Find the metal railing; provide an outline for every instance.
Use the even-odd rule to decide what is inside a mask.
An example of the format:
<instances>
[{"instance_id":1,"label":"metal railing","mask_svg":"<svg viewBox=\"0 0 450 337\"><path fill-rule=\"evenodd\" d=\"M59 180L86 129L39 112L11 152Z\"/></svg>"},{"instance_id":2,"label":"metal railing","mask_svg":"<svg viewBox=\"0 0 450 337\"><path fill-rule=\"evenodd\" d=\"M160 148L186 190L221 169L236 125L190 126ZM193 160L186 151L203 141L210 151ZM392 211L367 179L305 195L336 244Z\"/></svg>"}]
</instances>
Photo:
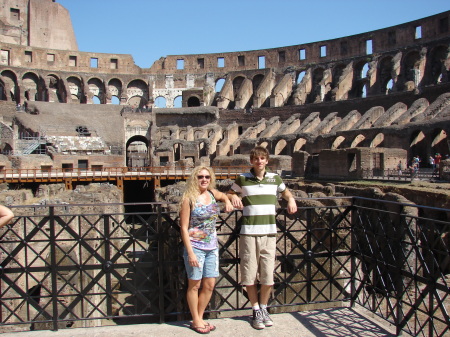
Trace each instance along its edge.
<instances>
[{"instance_id":1,"label":"metal railing","mask_svg":"<svg viewBox=\"0 0 450 337\"><path fill-rule=\"evenodd\" d=\"M187 319L189 311L185 300L186 278L180 251L182 247L179 232L177 213L170 210L172 205L157 203L137 204L106 204L31 206L13 208L16 215L12 224L0 230L1 251L0 278L1 299L0 323L20 329L53 329L100 325L106 319L122 324L138 319L153 322ZM305 305L361 305L394 325L399 333L403 331L415 336L444 336L449 333L450 283L449 210L370 199L348 198L297 199L299 209L295 215L288 215L281 207L277 212L278 237L274 292L270 305L271 312L298 311ZM250 305L244 288L239 284L238 251L240 211L221 215L218 227L220 250L220 273L208 310L211 315L218 312L248 309Z\"/></svg>"},{"instance_id":2,"label":"metal railing","mask_svg":"<svg viewBox=\"0 0 450 337\"><path fill-rule=\"evenodd\" d=\"M192 167L179 167L154 166L150 167L101 167L97 168L93 167L89 168L59 168L47 167L39 169L4 169L0 170L0 182L48 180L59 179L73 179L77 178L90 179L115 179L119 177L134 179L142 179L155 177L157 178L186 179L191 172ZM213 167L217 179L233 178L242 172L248 171L248 167L244 166L228 167Z\"/></svg>"}]
</instances>

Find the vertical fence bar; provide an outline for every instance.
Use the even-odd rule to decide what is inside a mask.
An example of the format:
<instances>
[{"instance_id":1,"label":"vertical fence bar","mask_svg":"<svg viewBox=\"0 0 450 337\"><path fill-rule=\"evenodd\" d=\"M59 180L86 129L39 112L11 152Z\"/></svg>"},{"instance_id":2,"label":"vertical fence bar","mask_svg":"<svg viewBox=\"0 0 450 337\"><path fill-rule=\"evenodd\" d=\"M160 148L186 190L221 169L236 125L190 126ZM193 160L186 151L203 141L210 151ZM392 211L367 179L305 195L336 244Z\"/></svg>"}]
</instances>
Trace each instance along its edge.
<instances>
[{"instance_id":1,"label":"vertical fence bar","mask_svg":"<svg viewBox=\"0 0 450 337\"><path fill-rule=\"evenodd\" d=\"M354 206L355 199L353 197L351 202L350 209L351 207L350 213L351 219L350 234L351 240L350 244L351 256L351 270L350 281L351 293L350 306L355 308L356 298L356 256L355 249L356 245L355 243L356 239L355 230L355 225L357 220L356 209Z\"/></svg>"},{"instance_id":2,"label":"vertical fence bar","mask_svg":"<svg viewBox=\"0 0 450 337\"><path fill-rule=\"evenodd\" d=\"M50 253L51 265L50 263L51 277L52 289L51 293L52 299L52 306L53 312L52 316L53 324L53 330L56 331L58 330L58 305L57 288L58 290L57 283L57 273L56 250L56 246L55 223L55 210L54 206L49 206L49 214L50 246Z\"/></svg>"},{"instance_id":3,"label":"vertical fence bar","mask_svg":"<svg viewBox=\"0 0 450 337\"><path fill-rule=\"evenodd\" d=\"M105 281L106 297L107 315L112 316L112 296L111 276L110 269L113 268L112 263L110 260L111 256L110 237L110 216L106 214L103 216L104 228L105 254L104 258L105 260L103 268L105 275Z\"/></svg>"},{"instance_id":4,"label":"vertical fence bar","mask_svg":"<svg viewBox=\"0 0 450 337\"><path fill-rule=\"evenodd\" d=\"M165 319L164 294L164 274L163 276L164 270L163 266L164 264L164 237L163 232L164 230L162 224L162 209L161 204L157 204L157 214L156 229L158 241L158 276L159 298L160 323L164 323Z\"/></svg>"}]
</instances>

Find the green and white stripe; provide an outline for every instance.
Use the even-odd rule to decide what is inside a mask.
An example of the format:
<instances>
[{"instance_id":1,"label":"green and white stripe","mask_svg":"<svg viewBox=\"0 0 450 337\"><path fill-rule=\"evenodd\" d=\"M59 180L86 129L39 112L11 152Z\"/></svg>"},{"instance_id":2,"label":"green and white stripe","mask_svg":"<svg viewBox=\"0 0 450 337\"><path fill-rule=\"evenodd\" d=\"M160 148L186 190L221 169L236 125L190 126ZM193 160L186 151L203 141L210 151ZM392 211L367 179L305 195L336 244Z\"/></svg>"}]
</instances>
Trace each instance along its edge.
<instances>
[{"instance_id":1,"label":"green and white stripe","mask_svg":"<svg viewBox=\"0 0 450 337\"><path fill-rule=\"evenodd\" d=\"M241 194L242 200L244 206L241 231L240 234L253 235L275 234L277 232L275 219L277 199L277 195L285 190L286 187L279 175L271 172L266 172L264 179L260 181L251 173L245 173L240 175L233 184L232 189L237 193Z\"/></svg>"}]
</instances>

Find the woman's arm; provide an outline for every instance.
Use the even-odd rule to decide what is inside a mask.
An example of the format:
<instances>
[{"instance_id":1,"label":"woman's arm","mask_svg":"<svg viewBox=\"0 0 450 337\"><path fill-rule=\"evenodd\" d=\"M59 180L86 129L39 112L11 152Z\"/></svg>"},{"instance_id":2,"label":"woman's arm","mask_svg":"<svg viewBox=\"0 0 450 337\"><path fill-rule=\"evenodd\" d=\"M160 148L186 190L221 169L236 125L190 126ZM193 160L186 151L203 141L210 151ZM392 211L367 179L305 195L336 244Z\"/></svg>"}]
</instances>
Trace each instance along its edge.
<instances>
[{"instance_id":1,"label":"woman's arm","mask_svg":"<svg viewBox=\"0 0 450 337\"><path fill-rule=\"evenodd\" d=\"M0 205L0 228L6 225L13 219L14 215L12 211L8 208L2 205Z\"/></svg>"},{"instance_id":2,"label":"woman's arm","mask_svg":"<svg viewBox=\"0 0 450 337\"><path fill-rule=\"evenodd\" d=\"M187 252L189 265L195 267L200 267L196 256L193 250L190 240L188 229L189 229L190 213L191 213L190 204L188 199L184 199L181 205L180 214L180 228L181 236L182 240Z\"/></svg>"},{"instance_id":3,"label":"woman's arm","mask_svg":"<svg viewBox=\"0 0 450 337\"><path fill-rule=\"evenodd\" d=\"M213 194L216 200L221 201L225 203L225 210L226 212L230 212L233 211L234 208L232 204L226 194L214 189L210 191L213 193Z\"/></svg>"}]
</instances>

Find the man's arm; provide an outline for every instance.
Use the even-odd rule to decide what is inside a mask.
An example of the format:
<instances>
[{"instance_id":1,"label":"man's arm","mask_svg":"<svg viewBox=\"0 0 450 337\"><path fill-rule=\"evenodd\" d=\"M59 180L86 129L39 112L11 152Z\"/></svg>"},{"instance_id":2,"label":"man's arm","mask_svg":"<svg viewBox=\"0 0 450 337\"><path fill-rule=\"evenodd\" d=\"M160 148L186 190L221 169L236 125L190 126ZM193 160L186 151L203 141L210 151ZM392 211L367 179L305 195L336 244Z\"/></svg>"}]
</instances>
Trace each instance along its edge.
<instances>
[{"instance_id":1,"label":"man's arm","mask_svg":"<svg viewBox=\"0 0 450 337\"><path fill-rule=\"evenodd\" d=\"M297 212L297 205L295 200L292 194L287 187L281 194L281 197L288 202L287 209L289 214L293 214Z\"/></svg>"}]
</instances>

